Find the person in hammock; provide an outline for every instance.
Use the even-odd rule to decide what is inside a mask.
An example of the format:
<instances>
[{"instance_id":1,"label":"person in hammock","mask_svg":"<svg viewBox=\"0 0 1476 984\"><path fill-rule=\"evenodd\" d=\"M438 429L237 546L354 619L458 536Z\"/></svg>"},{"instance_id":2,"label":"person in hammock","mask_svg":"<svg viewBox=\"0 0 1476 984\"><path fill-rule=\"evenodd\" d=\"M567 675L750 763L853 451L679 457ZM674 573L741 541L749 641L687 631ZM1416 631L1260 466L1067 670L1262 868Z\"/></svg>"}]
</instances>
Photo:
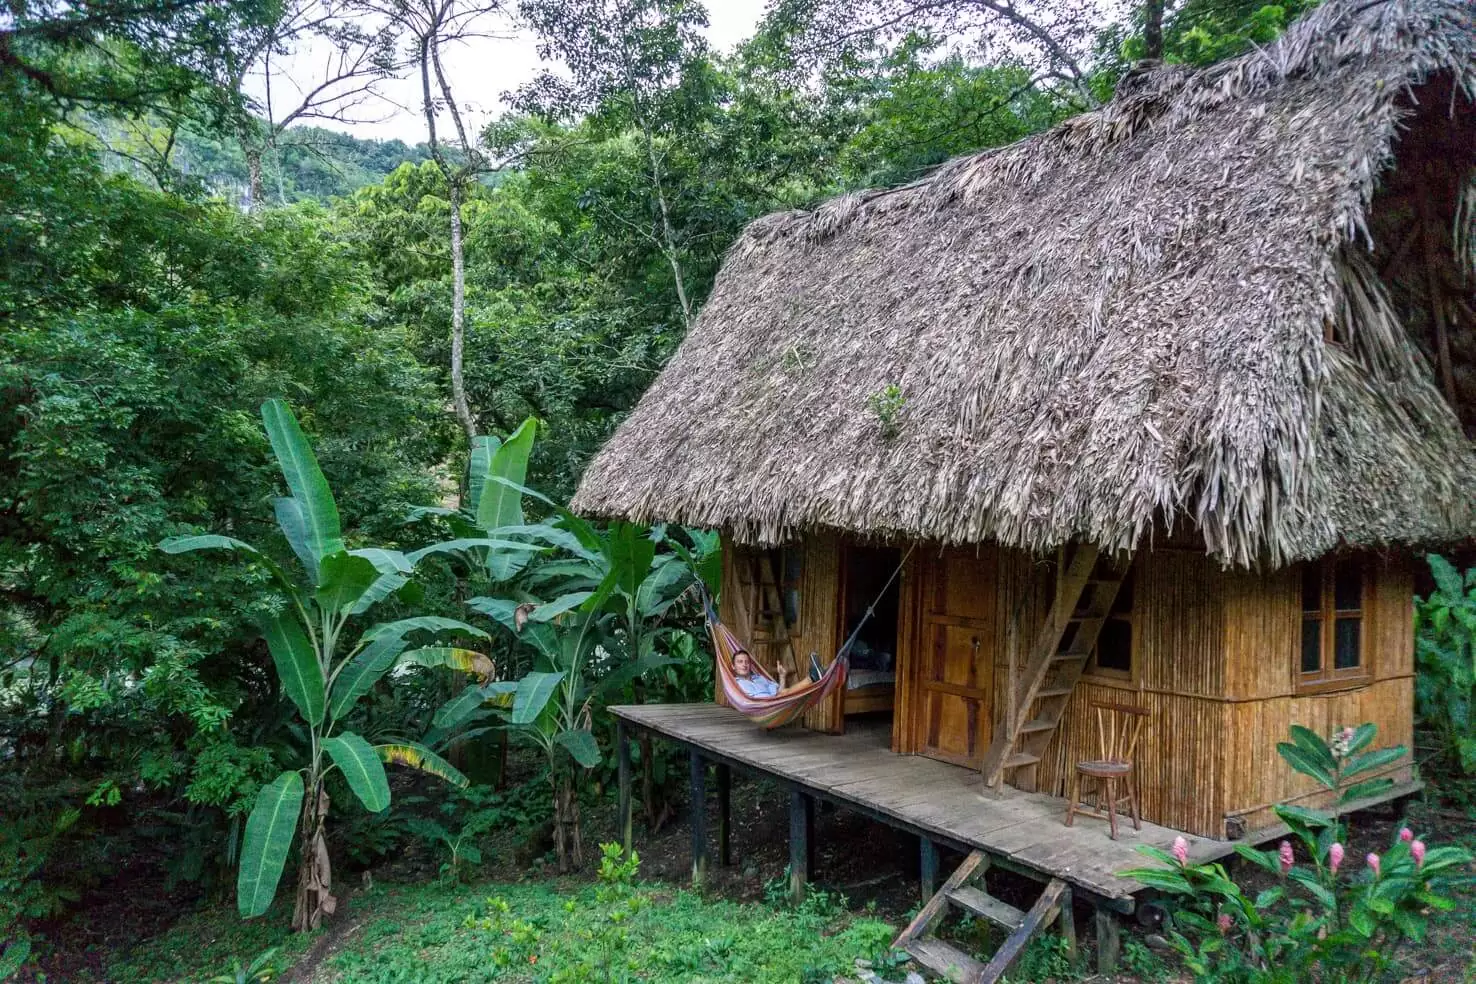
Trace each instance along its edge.
<instances>
[{"instance_id":1,"label":"person in hammock","mask_svg":"<svg viewBox=\"0 0 1476 984\"><path fill-rule=\"evenodd\" d=\"M785 687L786 668L781 664L778 668L778 683L754 672L752 661L748 651L739 649L733 656L733 668L735 677L739 687L748 697L761 699L777 697L798 690L806 684L802 681L791 687ZM810 658L810 682L818 680L821 673L817 655L812 654Z\"/></svg>"}]
</instances>

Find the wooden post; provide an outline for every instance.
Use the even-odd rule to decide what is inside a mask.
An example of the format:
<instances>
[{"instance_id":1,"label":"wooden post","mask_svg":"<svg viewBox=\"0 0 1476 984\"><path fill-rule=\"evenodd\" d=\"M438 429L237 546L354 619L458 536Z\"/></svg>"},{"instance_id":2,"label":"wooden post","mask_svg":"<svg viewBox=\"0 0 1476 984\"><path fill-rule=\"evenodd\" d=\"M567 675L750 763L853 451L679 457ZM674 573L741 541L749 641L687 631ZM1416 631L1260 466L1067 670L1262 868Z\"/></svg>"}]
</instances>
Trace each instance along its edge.
<instances>
[{"instance_id":1,"label":"wooden post","mask_svg":"<svg viewBox=\"0 0 1476 984\"><path fill-rule=\"evenodd\" d=\"M791 788L790 820L790 893L792 902L797 905L803 903L811 871L813 856L813 800L797 787Z\"/></svg>"},{"instance_id":2,"label":"wooden post","mask_svg":"<svg viewBox=\"0 0 1476 984\"><path fill-rule=\"evenodd\" d=\"M624 719L616 718L616 733L618 772L618 816L624 853L628 859L632 851L633 839L632 779L631 772L630 745Z\"/></svg>"},{"instance_id":3,"label":"wooden post","mask_svg":"<svg viewBox=\"0 0 1476 984\"><path fill-rule=\"evenodd\" d=\"M1078 950L1076 929L1073 911L1073 894L1069 888L1062 894L1060 914L1057 921L1058 930L1065 941L1067 957L1074 965L1078 958Z\"/></svg>"},{"instance_id":4,"label":"wooden post","mask_svg":"<svg viewBox=\"0 0 1476 984\"><path fill-rule=\"evenodd\" d=\"M725 764L715 764L718 806L718 828L717 832L719 864L727 867L732 864L730 845L731 828L730 813L731 768Z\"/></svg>"},{"instance_id":5,"label":"wooden post","mask_svg":"<svg viewBox=\"0 0 1476 984\"><path fill-rule=\"evenodd\" d=\"M936 846L932 840L926 837L919 837L919 879L921 900L926 903L936 892L938 865L938 854Z\"/></svg>"},{"instance_id":6,"label":"wooden post","mask_svg":"<svg viewBox=\"0 0 1476 984\"><path fill-rule=\"evenodd\" d=\"M1095 925L1097 940L1097 972L1103 975L1114 974L1118 971L1120 951L1120 927L1115 914L1109 909L1100 906L1095 909Z\"/></svg>"},{"instance_id":7,"label":"wooden post","mask_svg":"<svg viewBox=\"0 0 1476 984\"><path fill-rule=\"evenodd\" d=\"M696 748L691 748L689 755L690 783L690 815L692 846L692 886L699 890L704 886L707 863L707 842L705 826L705 762Z\"/></svg>"}]
</instances>

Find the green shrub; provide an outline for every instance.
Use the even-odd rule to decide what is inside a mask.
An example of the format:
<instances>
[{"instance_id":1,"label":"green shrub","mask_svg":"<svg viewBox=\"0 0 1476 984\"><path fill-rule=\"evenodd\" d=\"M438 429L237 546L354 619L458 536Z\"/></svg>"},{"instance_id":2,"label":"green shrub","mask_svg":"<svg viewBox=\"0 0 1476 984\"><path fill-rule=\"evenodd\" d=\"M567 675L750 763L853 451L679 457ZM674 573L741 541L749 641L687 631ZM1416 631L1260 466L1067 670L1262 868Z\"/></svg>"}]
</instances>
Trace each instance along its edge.
<instances>
[{"instance_id":1,"label":"green shrub","mask_svg":"<svg viewBox=\"0 0 1476 984\"><path fill-rule=\"evenodd\" d=\"M1282 804L1274 811L1301 845L1300 855L1289 839L1272 852L1237 844L1236 854L1277 878L1278 883L1251 897L1219 863L1189 865L1187 841L1177 838L1172 853L1145 846L1139 850L1163 864L1122 873L1177 899L1167 936L1197 980L1251 984L1292 984L1305 981L1365 982L1375 980L1389 967L1401 943L1422 940L1432 911L1449 911L1455 904L1443 893L1460 879L1459 869L1471 861L1470 853L1455 847L1429 848L1407 828L1401 829L1383 854L1370 853L1361 863L1346 855L1346 829L1336 814ZM1377 730L1370 724L1355 729L1341 729L1329 743L1304 728L1293 726L1292 741L1277 746L1287 764L1336 791L1339 806L1374 791L1380 781L1357 778L1405 754L1403 748L1367 750Z\"/></svg>"},{"instance_id":2,"label":"green shrub","mask_svg":"<svg viewBox=\"0 0 1476 984\"><path fill-rule=\"evenodd\" d=\"M1415 600L1416 710L1418 719L1436 740L1431 764L1442 770L1476 777L1476 720L1473 716L1473 702L1476 698L1476 568L1462 574L1444 558L1432 554L1427 557L1437 588L1428 597Z\"/></svg>"}]
</instances>

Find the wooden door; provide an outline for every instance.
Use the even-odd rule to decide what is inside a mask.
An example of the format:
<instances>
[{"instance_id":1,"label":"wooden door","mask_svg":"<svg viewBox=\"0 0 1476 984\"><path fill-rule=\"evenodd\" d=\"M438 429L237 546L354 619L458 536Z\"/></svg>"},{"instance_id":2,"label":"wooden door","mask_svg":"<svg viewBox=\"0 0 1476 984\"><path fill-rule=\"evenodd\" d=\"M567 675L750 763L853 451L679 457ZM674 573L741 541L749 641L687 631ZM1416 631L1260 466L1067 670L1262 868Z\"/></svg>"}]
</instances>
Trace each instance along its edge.
<instances>
[{"instance_id":1,"label":"wooden door","mask_svg":"<svg viewBox=\"0 0 1476 984\"><path fill-rule=\"evenodd\" d=\"M915 748L923 755L971 767L979 767L992 739L993 674L997 643L997 605L998 573L997 553L991 548L981 548L977 553L973 550L948 551L930 559L922 571L918 664L916 681L917 707Z\"/></svg>"}]
</instances>

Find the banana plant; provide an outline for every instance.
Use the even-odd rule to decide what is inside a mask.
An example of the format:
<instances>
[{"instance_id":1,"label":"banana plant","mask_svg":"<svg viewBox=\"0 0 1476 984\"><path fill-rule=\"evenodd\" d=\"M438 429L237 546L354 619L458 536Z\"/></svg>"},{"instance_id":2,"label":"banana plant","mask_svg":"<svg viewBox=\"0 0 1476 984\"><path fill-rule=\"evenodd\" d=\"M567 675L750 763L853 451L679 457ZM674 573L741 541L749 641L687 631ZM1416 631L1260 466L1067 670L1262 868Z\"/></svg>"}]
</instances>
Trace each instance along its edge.
<instances>
[{"instance_id":1,"label":"banana plant","mask_svg":"<svg viewBox=\"0 0 1476 984\"><path fill-rule=\"evenodd\" d=\"M385 763L409 766L464 787L465 776L429 749L407 740L375 745L343 726L358 700L397 665L445 667L480 678L466 688L480 693L494 675L486 656L460 647L424 645L446 635L487 639L486 632L459 620L426 616L383 622L354 633L352 624L378 603L407 587L414 562L398 550L346 547L335 500L296 418L284 402L272 399L261 407L265 429L290 494L274 501L276 521L303 570L295 578L269 554L236 538L214 534L168 538L158 546L169 554L210 549L232 553L270 573L283 603L260 620L281 689L303 720L308 741L303 767L285 771L261 789L245 826L237 884L238 910L247 918L264 914L272 903L295 835L300 834L297 894L292 926L296 930L315 928L335 908L325 830L329 806L325 780L336 769L365 809L379 813L391 803ZM464 690L437 712L437 724L450 724L467 716L471 699ZM528 545L510 542L496 549L532 551Z\"/></svg>"}]
</instances>

